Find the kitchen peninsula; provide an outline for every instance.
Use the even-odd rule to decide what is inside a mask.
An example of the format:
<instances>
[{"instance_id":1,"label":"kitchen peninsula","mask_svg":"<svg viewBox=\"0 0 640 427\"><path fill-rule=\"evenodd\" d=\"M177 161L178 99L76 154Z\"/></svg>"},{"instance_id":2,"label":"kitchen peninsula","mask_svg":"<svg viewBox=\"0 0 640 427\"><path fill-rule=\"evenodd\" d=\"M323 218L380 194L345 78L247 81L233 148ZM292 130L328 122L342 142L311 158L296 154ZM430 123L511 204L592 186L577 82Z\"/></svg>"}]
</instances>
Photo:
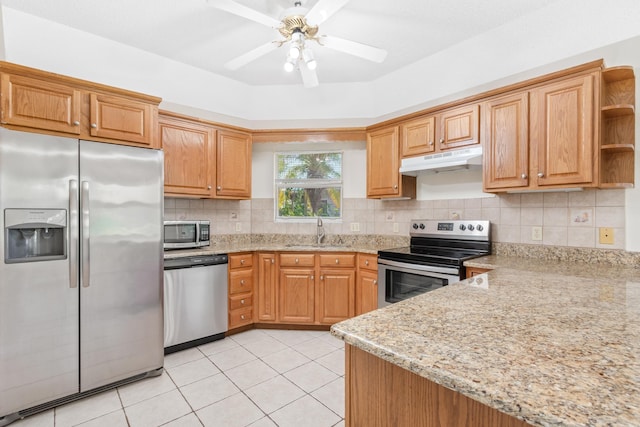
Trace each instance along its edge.
<instances>
[{"instance_id":1,"label":"kitchen peninsula","mask_svg":"<svg viewBox=\"0 0 640 427\"><path fill-rule=\"evenodd\" d=\"M331 333L346 342L346 425L413 425L520 426L525 425L556 426L640 426L640 269L622 266L488 256L467 262L467 266L495 270L414 298L334 325Z\"/></svg>"}]
</instances>

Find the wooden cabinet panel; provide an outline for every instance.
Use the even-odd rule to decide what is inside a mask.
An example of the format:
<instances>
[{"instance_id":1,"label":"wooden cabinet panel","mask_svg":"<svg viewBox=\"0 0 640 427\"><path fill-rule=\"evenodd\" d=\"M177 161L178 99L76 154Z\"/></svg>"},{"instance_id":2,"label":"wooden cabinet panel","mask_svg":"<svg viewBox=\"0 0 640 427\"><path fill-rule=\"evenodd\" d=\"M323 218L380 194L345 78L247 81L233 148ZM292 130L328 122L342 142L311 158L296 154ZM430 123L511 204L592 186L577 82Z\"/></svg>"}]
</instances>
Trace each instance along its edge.
<instances>
[{"instance_id":1,"label":"wooden cabinet panel","mask_svg":"<svg viewBox=\"0 0 640 427\"><path fill-rule=\"evenodd\" d=\"M230 295L247 292L251 292L253 289L253 269L245 269L241 270L235 271L230 271L229 276L229 291Z\"/></svg>"},{"instance_id":2,"label":"wooden cabinet panel","mask_svg":"<svg viewBox=\"0 0 640 427\"><path fill-rule=\"evenodd\" d=\"M249 307L244 309L234 310L229 313L229 330L243 326L250 325L253 321L253 311L251 307Z\"/></svg>"},{"instance_id":3,"label":"wooden cabinet panel","mask_svg":"<svg viewBox=\"0 0 640 427\"><path fill-rule=\"evenodd\" d=\"M434 152L436 147L435 142L435 117L431 116L410 121L402 124L400 130L402 144L401 145L401 157L408 157L428 154Z\"/></svg>"},{"instance_id":4,"label":"wooden cabinet panel","mask_svg":"<svg viewBox=\"0 0 640 427\"><path fill-rule=\"evenodd\" d=\"M237 254L229 255L228 259L229 261L229 269L235 269L245 267L253 267L253 257L254 257L253 253L244 253L242 254Z\"/></svg>"},{"instance_id":5,"label":"wooden cabinet panel","mask_svg":"<svg viewBox=\"0 0 640 427\"><path fill-rule=\"evenodd\" d=\"M244 133L225 130L218 130L216 174L216 196L228 198L251 198L251 161L252 157L251 152L251 135Z\"/></svg>"},{"instance_id":6,"label":"wooden cabinet panel","mask_svg":"<svg viewBox=\"0 0 640 427\"><path fill-rule=\"evenodd\" d=\"M377 273L369 270L359 270L356 286L356 315L358 315L374 310L378 308L378 277Z\"/></svg>"},{"instance_id":7,"label":"wooden cabinet panel","mask_svg":"<svg viewBox=\"0 0 640 427\"><path fill-rule=\"evenodd\" d=\"M470 104L443 112L439 117L440 126L439 141L438 149L443 150L476 144L479 144L479 113L480 109L478 104Z\"/></svg>"},{"instance_id":8,"label":"wooden cabinet panel","mask_svg":"<svg viewBox=\"0 0 640 427\"><path fill-rule=\"evenodd\" d=\"M483 119L482 138L484 146L483 168L484 174L483 184L485 189L527 187L529 182L529 121L528 92L523 92L494 99L483 104Z\"/></svg>"},{"instance_id":9,"label":"wooden cabinet panel","mask_svg":"<svg viewBox=\"0 0 640 427\"><path fill-rule=\"evenodd\" d=\"M253 297L250 293L249 295L233 295L229 297L229 310L234 311L240 309L250 308L253 307Z\"/></svg>"},{"instance_id":10,"label":"wooden cabinet panel","mask_svg":"<svg viewBox=\"0 0 640 427\"><path fill-rule=\"evenodd\" d=\"M401 175L399 172L400 158L399 141L399 126L393 126L393 127L381 129L367 134L367 198L395 198L399 197L408 198L415 198L416 194L416 177Z\"/></svg>"},{"instance_id":11,"label":"wooden cabinet panel","mask_svg":"<svg viewBox=\"0 0 640 427\"><path fill-rule=\"evenodd\" d=\"M208 196L212 194L213 173L210 168L214 163L215 153L214 146L214 131L209 127L177 119L160 116L159 122L159 132L161 144L165 157L165 168L164 172L165 180L165 194L174 194L200 196Z\"/></svg>"},{"instance_id":12,"label":"wooden cabinet panel","mask_svg":"<svg viewBox=\"0 0 640 427\"><path fill-rule=\"evenodd\" d=\"M356 267L356 254L354 253L345 254L341 253L325 254L320 253L319 256L319 267Z\"/></svg>"},{"instance_id":13,"label":"wooden cabinet panel","mask_svg":"<svg viewBox=\"0 0 640 427\"><path fill-rule=\"evenodd\" d=\"M280 267L315 267L315 254L311 253L280 253Z\"/></svg>"},{"instance_id":14,"label":"wooden cabinet panel","mask_svg":"<svg viewBox=\"0 0 640 427\"><path fill-rule=\"evenodd\" d=\"M589 74L549 84L535 89L531 92L531 140L533 156L531 169L538 186L580 184L590 184L593 180L594 122L594 74Z\"/></svg>"},{"instance_id":15,"label":"wooden cabinet panel","mask_svg":"<svg viewBox=\"0 0 640 427\"><path fill-rule=\"evenodd\" d=\"M72 87L32 78L7 74L2 74L1 79L2 107L2 123L11 125L62 132L77 135L81 133L81 91Z\"/></svg>"},{"instance_id":16,"label":"wooden cabinet panel","mask_svg":"<svg viewBox=\"0 0 640 427\"><path fill-rule=\"evenodd\" d=\"M91 136L134 142L152 148L159 148L155 142L153 135L153 109L150 104L119 97L92 93L90 97L90 132Z\"/></svg>"},{"instance_id":17,"label":"wooden cabinet panel","mask_svg":"<svg viewBox=\"0 0 640 427\"><path fill-rule=\"evenodd\" d=\"M470 278L480 274L487 273L485 272L491 271L491 269L487 269L474 267L467 267L466 270L466 278Z\"/></svg>"},{"instance_id":18,"label":"wooden cabinet panel","mask_svg":"<svg viewBox=\"0 0 640 427\"><path fill-rule=\"evenodd\" d=\"M279 296L278 321L285 323L304 323L309 324L314 322L315 316L314 310L315 302L315 270L308 268L281 268L279 279Z\"/></svg>"},{"instance_id":19,"label":"wooden cabinet panel","mask_svg":"<svg viewBox=\"0 0 640 427\"><path fill-rule=\"evenodd\" d=\"M256 320L259 322L266 321L276 321L277 317L277 308L276 304L277 298L277 270L275 262L275 254L269 253L258 253L258 280L256 288L257 298Z\"/></svg>"},{"instance_id":20,"label":"wooden cabinet panel","mask_svg":"<svg viewBox=\"0 0 640 427\"><path fill-rule=\"evenodd\" d=\"M358 253L358 269L366 269L370 270L377 271L377 262L378 256L373 254Z\"/></svg>"},{"instance_id":21,"label":"wooden cabinet panel","mask_svg":"<svg viewBox=\"0 0 640 427\"><path fill-rule=\"evenodd\" d=\"M353 317L355 313L355 271L351 269L321 269L319 279L317 313L317 319L320 324L332 324Z\"/></svg>"}]
</instances>

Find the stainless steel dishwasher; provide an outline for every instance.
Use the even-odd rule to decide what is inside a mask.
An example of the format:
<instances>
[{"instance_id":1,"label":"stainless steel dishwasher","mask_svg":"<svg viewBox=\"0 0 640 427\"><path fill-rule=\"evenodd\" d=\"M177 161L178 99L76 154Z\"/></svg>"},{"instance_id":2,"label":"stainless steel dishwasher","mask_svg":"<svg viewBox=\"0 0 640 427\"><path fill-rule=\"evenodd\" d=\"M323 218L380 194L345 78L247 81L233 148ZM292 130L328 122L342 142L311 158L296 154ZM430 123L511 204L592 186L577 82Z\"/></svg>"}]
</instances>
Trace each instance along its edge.
<instances>
[{"instance_id":1,"label":"stainless steel dishwasher","mask_svg":"<svg viewBox=\"0 0 640 427\"><path fill-rule=\"evenodd\" d=\"M164 260L164 345L166 354L223 338L228 328L227 301L228 292L227 281L227 272L228 258L226 254L222 255L188 256Z\"/></svg>"}]
</instances>

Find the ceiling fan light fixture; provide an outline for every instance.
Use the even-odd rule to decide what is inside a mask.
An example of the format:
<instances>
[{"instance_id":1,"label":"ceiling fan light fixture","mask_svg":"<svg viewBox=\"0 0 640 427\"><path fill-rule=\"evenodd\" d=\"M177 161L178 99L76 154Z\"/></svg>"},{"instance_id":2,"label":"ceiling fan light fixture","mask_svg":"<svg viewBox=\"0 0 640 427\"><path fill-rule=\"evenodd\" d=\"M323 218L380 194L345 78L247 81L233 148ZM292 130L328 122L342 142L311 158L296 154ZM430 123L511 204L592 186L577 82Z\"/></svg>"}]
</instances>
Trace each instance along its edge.
<instances>
[{"instance_id":1,"label":"ceiling fan light fixture","mask_svg":"<svg viewBox=\"0 0 640 427\"><path fill-rule=\"evenodd\" d=\"M298 59L300 56L300 47L294 44L292 44L290 48L288 53L288 57L292 59Z\"/></svg>"},{"instance_id":2,"label":"ceiling fan light fixture","mask_svg":"<svg viewBox=\"0 0 640 427\"><path fill-rule=\"evenodd\" d=\"M284 69L285 71L290 73L291 72L295 69L295 60L290 58L284 63Z\"/></svg>"},{"instance_id":3,"label":"ceiling fan light fixture","mask_svg":"<svg viewBox=\"0 0 640 427\"><path fill-rule=\"evenodd\" d=\"M308 69L313 70L317 69L317 62L314 57L313 52L308 48L304 48L302 53L303 55L303 59Z\"/></svg>"}]
</instances>

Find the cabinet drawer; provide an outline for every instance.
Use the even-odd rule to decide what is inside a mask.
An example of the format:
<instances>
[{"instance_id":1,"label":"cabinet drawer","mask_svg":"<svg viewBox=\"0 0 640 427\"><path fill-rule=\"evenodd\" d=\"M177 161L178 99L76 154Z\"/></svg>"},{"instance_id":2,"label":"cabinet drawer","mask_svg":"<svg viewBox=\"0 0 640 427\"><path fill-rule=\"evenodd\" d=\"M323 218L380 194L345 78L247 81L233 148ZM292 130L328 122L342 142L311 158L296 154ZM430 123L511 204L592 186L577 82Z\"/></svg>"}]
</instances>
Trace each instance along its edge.
<instances>
[{"instance_id":1,"label":"cabinet drawer","mask_svg":"<svg viewBox=\"0 0 640 427\"><path fill-rule=\"evenodd\" d=\"M356 263L356 254L355 253L351 254L319 254L319 262L321 267L355 267Z\"/></svg>"},{"instance_id":2,"label":"cabinet drawer","mask_svg":"<svg viewBox=\"0 0 640 427\"><path fill-rule=\"evenodd\" d=\"M253 264L253 254L250 253L246 254L236 254L228 256L229 264L229 269L233 269L245 267L251 267Z\"/></svg>"},{"instance_id":3,"label":"cabinet drawer","mask_svg":"<svg viewBox=\"0 0 640 427\"><path fill-rule=\"evenodd\" d=\"M312 253L284 253L280 255L280 266L285 267L315 267L315 255Z\"/></svg>"},{"instance_id":4,"label":"cabinet drawer","mask_svg":"<svg viewBox=\"0 0 640 427\"><path fill-rule=\"evenodd\" d=\"M253 323L253 312L252 308L247 308L245 309L234 310L229 313L229 329L234 329L234 328Z\"/></svg>"},{"instance_id":5,"label":"cabinet drawer","mask_svg":"<svg viewBox=\"0 0 640 427\"><path fill-rule=\"evenodd\" d=\"M231 271L229 274L229 294L232 295L241 293L250 292L253 290L253 270L243 270L241 271Z\"/></svg>"},{"instance_id":6,"label":"cabinet drawer","mask_svg":"<svg viewBox=\"0 0 640 427\"><path fill-rule=\"evenodd\" d=\"M231 296L229 299L229 309L233 311L234 310L252 307L253 301L253 295L251 294L246 296Z\"/></svg>"},{"instance_id":7,"label":"cabinet drawer","mask_svg":"<svg viewBox=\"0 0 640 427\"><path fill-rule=\"evenodd\" d=\"M373 271L377 271L377 259L378 259L377 255L369 254L359 254L358 259L358 268L363 269L371 270Z\"/></svg>"}]
</instances>

